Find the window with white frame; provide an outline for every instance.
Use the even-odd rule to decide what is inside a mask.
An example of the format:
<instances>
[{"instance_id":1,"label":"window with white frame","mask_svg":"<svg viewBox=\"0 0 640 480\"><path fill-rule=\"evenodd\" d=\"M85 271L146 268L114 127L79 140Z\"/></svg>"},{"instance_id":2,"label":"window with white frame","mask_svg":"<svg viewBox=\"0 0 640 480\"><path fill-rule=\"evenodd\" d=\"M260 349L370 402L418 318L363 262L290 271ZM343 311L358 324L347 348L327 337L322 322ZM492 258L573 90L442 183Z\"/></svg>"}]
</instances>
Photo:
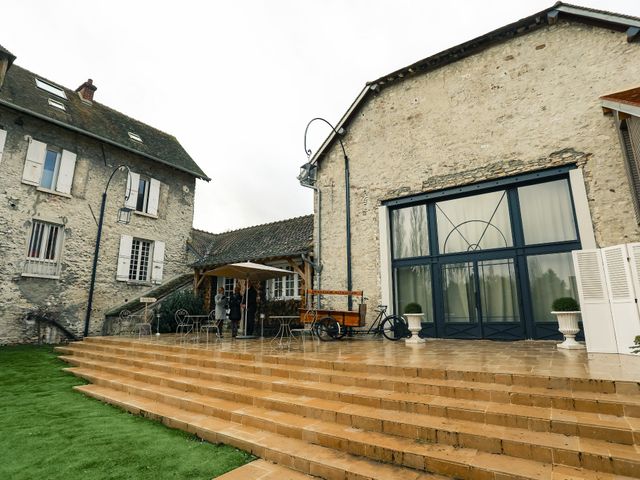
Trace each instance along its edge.
<instances>
[{"instance_id":1,"label":"window with white frame","mask_svg":"<svg viewBox=\"0 0 640 480\"><path fill-rule=\"evenodd\" d=\"M284 267L284 269L291 271L291 274L275 278L267 282L267 286L268 298L272 300L300 299L300 294L301 282L298 274L294 273L292 267Z\"/></svg>"},{"instance_id":2,"label":"window with white frame","mask_svg":"<svg viewBox=\"0 0 640 480\"><path fill-rule=\"evenodd\" d=\"M23 275L29 276L58 277L60 273L63 232L63 226L58 224L34 220L32 224L28 242L27 257L24 264Z\"/></svg>"},{"instance_id":3,"label":"window with white frame","mask_svg":"<svg viewBox=\"0 0 640 480\"><path fill-rule=\"evenodd\" d=\"M132 237L128 235L122 235L120 241L120 245L116 280L136 283L153 283L157 284L162 282L164 263L164 256L165 246L164 242Z\"/></svg>"},{"instance_id":4,"label":"window with white frame","mask_svg":"<svg viewBox=\"0 0 640 480\"><path fill-rule=\"evenodd\" d=\"M229 297L234 291L235 287L235 282L237 281L233 278L224 278L224 292L225 296Z\"/></svg>"},{"instance_id":5,"label":"window with white frame","mask_svg":"<svg viewBox=\"0 0 640 480\"><path fill-rule=\"evenodd\" d=\"M30 139L23 171L22 182L26 184L32 185L49 192L70 195L76 163L76 154L72 152L32 139Z\"/></svg>"},{"instance_id":6,"label":"window with white frame","mask_svg":"<svg viewBox=\"0 0 640 480\"><path fill-rule=\"evenodd\" d=\"M127 185L127 190L129 195L126 199L125 206L139 213L155 216L158 214L158 207L160 192L160 182L156 179L141 175L138 173L130 172Z\"/></svg>"},{"instance_id":7,"label":"window with white frame","mask_svg":"<svg viewBox=\"0 0 640 480\"><path fill-rule=\"evenodd\" d=\"M132 242L131 255L131 259L129 269L129 280L134 281L142 281L144 282L149 281L150 260L152 245L152 241L134 238Z\"/></svg>"}]
</instances>

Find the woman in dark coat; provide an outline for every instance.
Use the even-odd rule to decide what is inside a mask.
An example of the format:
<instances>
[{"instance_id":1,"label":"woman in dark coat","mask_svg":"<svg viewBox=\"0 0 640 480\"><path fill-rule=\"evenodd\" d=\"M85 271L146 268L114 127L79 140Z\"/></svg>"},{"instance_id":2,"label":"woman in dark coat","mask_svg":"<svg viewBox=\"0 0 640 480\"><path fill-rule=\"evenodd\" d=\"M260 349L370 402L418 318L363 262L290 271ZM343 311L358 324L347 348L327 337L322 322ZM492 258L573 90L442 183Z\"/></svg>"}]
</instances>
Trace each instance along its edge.
<instances>
[{"instance_id":1,"label":"woman in dark coat","mask_svg":"<svg viewBox=\"0 0 640 480\"><path fill-rule=\"evenodd\" d=\"M240 320L242 315L241 306L243 298L240 292L240 287L241 286L237 285L234 290L229 299L229 320L231 321L232 333L232 337L236 337Z\"/></svg>"}]
</instances>

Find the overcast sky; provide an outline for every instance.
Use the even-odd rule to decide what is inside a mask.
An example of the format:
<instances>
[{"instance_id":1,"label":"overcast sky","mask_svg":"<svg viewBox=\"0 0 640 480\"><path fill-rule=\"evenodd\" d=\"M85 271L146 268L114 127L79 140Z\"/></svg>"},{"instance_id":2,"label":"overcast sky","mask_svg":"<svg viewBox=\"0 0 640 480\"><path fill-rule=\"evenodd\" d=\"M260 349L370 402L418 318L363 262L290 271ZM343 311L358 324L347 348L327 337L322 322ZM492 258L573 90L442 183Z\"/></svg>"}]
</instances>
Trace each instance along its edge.
<instances>
[{"instance_id":1,"label":"overcast sky","mask_svg":"<svg viewBox=\"0 0 640 480\"><path fill-rule=\"evenodd\" d=\"M94 99L175 136L213 181L197 182L194 227L218 232L312 213L312 192L298 185L296 178L300 164L304 163L303 136L306 123L317 115L336 123L367 81L553 5L553 0L499 1L464 0L432 1L386 0L331 0L123 1L3 0L0 43L18 57L15 63L73 89L90 77L98 88ZM580 5L640 16L640 0L580 0ZM314 151L329 131L318 121L311 128L309 142Z\"/></svg>"}]
</instances>

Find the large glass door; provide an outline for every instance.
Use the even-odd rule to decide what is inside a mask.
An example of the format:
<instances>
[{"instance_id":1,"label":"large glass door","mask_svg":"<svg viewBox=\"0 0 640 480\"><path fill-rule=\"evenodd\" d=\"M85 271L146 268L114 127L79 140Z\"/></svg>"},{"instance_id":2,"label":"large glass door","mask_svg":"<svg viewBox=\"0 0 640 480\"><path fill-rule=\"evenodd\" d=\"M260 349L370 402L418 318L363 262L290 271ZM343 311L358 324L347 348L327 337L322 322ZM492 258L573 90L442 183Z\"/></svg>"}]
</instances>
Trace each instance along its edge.
<instances>
[{"instance_id":1,"label":"large glass door","mask_svg":"<svg viewBox=\"0 0 640 480\"><path fill-rule=\"evenodd\" d=\"M518 298L515 263L513 258L490 260L478 260L470 262L443 264L442 269L443 313L441 321L443 336L457 338L476 338L515 339L524 338L524 326L521 320L520 305Z\"/></svg>"}]
</instances>

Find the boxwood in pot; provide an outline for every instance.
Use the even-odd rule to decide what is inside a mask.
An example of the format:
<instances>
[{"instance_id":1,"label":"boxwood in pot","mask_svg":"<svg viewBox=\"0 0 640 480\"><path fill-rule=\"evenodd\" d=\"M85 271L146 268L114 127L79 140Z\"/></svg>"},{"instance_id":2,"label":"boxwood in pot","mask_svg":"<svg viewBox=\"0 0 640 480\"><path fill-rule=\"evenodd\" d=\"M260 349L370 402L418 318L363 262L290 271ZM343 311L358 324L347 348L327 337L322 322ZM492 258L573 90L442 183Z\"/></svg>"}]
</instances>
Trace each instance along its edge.
<instances>
[{"instance_id":1,"label":"boxwood in pot","mask_svg":"<svg viewBox=\"0 0 640 480\"><path fill-rule=\"evenodd\" d=\"M423 313L421 305L416 303L410 303L405 306L404 313L407 314L418 314Z\"/></svg>"},{"instance_id":2,"label":"boxwood in pot","mask_svg":"<svg viewBox=\"0 0 640 480\"><path fill-rule=\"evenodd\" d=\"M580 311L580 307L578 303L574 298L570 297L560 297L553 301L552 306L552 311L559 312L573 312Z\"/></svg>"}]
</instances>

